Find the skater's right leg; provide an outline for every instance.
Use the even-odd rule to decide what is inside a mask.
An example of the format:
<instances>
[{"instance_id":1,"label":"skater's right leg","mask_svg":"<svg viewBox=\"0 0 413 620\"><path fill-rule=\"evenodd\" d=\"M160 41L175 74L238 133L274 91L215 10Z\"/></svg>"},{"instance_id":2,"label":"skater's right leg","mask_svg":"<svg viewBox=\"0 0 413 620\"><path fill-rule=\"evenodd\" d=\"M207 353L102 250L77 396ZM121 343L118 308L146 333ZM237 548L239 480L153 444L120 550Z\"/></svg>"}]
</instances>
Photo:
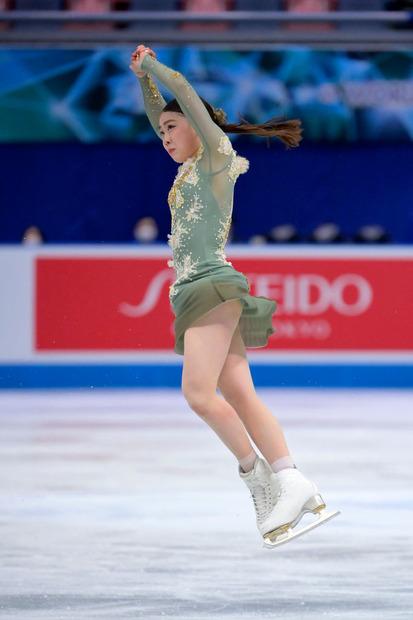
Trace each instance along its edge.
<instances>
[{"instance_id":1,"label":"skater's right leg","mask_svg":"<svg viewBox=\"0 0 413 620\"><path fill-rule=\"evenodd\" d=\"M226 402L217 392L217 383L228 354L233 334L237 326L241 312L241 304L237 299L223 304L200 319L188 328L185 333L184 345L184 360L182 380L182 391L189 405L214 431L235 456L239 462L248 461L253 450L252 444L240 419L230 403Z\"/></svg>"}]
</instances>

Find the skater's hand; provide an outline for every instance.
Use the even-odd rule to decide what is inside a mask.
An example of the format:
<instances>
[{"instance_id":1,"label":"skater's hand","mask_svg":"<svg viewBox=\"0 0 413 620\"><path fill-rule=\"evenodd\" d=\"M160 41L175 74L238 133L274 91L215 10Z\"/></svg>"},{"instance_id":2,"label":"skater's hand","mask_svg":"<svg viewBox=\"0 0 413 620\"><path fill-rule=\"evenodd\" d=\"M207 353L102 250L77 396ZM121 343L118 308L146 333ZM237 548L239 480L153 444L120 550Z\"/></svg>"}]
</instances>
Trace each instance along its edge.
<instances>
[{"instance_id":1,"label":"skater's hand","mask_svg":"<svg viewBox=\"0 0 413 620\"><path fill-rule=\"evenodd\" d=\"M144 45L139 45L136 49L131 56L131 63L130 67L135 74L139 77L144 77L147 73L141 69L141 64L146 54L150 54L153 58L157 58L155 54L151 49Z\"/></svg>"}]
</instances>

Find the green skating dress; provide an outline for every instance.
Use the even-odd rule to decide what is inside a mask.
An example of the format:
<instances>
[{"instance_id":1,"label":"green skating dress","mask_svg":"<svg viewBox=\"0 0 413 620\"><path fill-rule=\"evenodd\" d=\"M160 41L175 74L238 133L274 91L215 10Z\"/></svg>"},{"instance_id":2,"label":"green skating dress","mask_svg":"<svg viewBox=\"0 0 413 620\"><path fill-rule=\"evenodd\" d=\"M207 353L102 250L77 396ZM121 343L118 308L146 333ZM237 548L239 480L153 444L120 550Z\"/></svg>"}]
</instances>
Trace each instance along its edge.
<instances>
[{"instance_id":1,"label":"green skating dress","mask_svg":"<svg viewBox=\"0 0 413 620\"><path fill-rule=\"evenodd\" d=\"M182 75L146 55L142 63L142 69L149 73L140 80L146 112L153 128L160 138L159 117L166 103L152 79L152 75L170 91L177 100L187 119L201 139L201 146L195 155L185 161L179 168L168 198L172 219L172 227L169 242L174 260L167 263L174 268L176 279L170 290L170 300L175 316L175 353L184 354L184 335L187 328L200 318L221 304L238 298L242 305L242 313L239 324L245 346L251 348L262 347L267 344L269 336L273 333L272 318L276 308L276 302L267 298L250 296L248 280L226 260L225 247L231 222L234 186L239 175L247 171L249 164L247 160L237 155L225 133L213 122L197 93Z\"/></svg>"}]
</instances>

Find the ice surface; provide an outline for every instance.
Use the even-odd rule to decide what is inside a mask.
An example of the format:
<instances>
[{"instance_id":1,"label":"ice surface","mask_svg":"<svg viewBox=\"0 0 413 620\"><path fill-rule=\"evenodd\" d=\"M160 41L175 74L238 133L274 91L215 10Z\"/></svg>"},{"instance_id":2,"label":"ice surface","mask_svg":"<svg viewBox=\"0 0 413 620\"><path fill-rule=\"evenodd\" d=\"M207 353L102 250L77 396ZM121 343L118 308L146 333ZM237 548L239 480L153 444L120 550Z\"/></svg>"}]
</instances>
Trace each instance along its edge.
<instances>
[{"instance_id":1,"label":"ice surface","mask_svg":"<svg viewBox=\"0 0 413 620\"><path fill-rule=\"evenodd\" d=\"M176 618L182 620L215 620L275 618L317 620L321 617L366 620L413 618L413 515L413 391L259 390L262 397L281 421L298 467L317 482L329 509L341 509L342 515L305 536L275 550L264 549L256 528L251 499L237 474L236 462L210 431L188 408L178 391L106 391L0 392L0 435L2 462L0 484L0 619L5 620L131 620L139 618Z\"/></svg>"}]
</instances>

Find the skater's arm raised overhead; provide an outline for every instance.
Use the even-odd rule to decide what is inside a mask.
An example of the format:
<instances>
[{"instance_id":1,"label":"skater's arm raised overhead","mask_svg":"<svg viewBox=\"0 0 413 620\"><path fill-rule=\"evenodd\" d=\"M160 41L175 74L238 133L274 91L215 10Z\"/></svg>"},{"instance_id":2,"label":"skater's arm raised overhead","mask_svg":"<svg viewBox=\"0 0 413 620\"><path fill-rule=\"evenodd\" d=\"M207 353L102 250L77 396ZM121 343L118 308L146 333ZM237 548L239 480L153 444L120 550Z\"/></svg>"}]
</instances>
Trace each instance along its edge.
<instances>
[{"instance_id":1,"label":"skater's arm raised overhead","mask_svg":"<svg viewBox=\"0 0 413 620\"><path fill-rule=\"evenodd\" d=\"M161 138L159 126L159 118L166 104L166 103L154 81L149 73L141 68L142 56L141 56L144 52L154 57L155 59L155 53L151 50L140 44L132 54L130 67L138 77L143 96L145 110L152 127L158 136Z\"/></svg>"},{"instance_id":2,"label":"skater's arm raised overhead","mask_svg":"<svg viewBox=\"0 0 413 620\"><path fill-rule=\"evenodd\" d=\"M145 54L141 61L141 69L152 75L169 90L176 99L183 113L201 140L210 159L211 169L220 169L229 162L232 151L230 143L222 129L215 123L200 97L182 74L160 63L149 54ZM159 127L156 132L159 136Z\"/></svg>"},{"instance_id":3,"label":"skater's arm raised overhead","mask_svg":"<svg viewBox=\"0 0 413 620\"><path fill-rule=\"evenodd\" d=\"M154 82L150 74L146 74L145 76L139 79L139 81L143 95L145 110L152 127L158 136L160 138L159 118L166 103L161 94L157 86Z\"/></svg>"},{"instance_id":4,"label":"skater's arm raised overhead","mask_svg":"<svg viewBox=\"0 0 413 620\"><path fill-rule=\"evenodd\" d=\"M267 120L263 123L251 124L240 117L240 123L227 123L223 110L217 110L200 98L192 86L182 74L158 62L155 58L155 53L141 45L132 55L132 69L140 79L145 101L145 107L152 125L156 133L160 138L159 117L162 111L178 111L183 114L202 141L210 162L210 172L221 170L232 159L234 152L226 133L259 135L266 138L277 137L284 143L287 148L298 146L301 139L301 122L297 119L285 120L284 115ZM174 95L176 101L170 102L164 110L165 103L159 91L152 80L151 74Z\"/></svg>"}]
</instances>

